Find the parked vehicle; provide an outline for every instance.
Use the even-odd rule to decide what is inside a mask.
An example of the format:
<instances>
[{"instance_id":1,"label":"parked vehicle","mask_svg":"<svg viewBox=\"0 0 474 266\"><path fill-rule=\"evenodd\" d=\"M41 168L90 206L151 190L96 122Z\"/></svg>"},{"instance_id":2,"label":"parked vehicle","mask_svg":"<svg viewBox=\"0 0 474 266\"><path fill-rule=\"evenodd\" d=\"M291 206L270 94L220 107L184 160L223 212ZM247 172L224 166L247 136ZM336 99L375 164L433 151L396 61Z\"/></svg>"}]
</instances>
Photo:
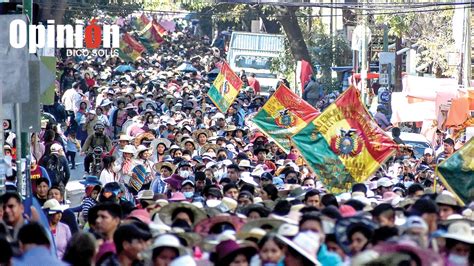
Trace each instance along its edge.
<instances>
[{"instance_id":1,"label":"parked vehicle","mask_svg":"<svg viewBox=\"0 0 474 266\"><path fill-rule=\"evenodd\" d=\"M425 149L428 148L432 148L431 144L425 136L421 134L415 133L401 132L400 137L406 145L410 145L413 146L416 158L418 158L422 157ZM390 131L386 132L388 136L392 137L392 135Z\"/></svg>"},{"instance_id":2,"label":"parked vehicle","mask_svg":"<svg viewBox=\"0 0 474 266\"><path fill-rule=\"evenodd\" d=\"M245 32L232 32L232 34L227 55L227 61L232 69L238 74L243 69L247 74L254 73L260 84L261 91L265 93L270 88L275 88L278 82L277 74L271 71L272 59L279 57L284 50L284 39L283 35Z\"/></svg>"}]
</instances>

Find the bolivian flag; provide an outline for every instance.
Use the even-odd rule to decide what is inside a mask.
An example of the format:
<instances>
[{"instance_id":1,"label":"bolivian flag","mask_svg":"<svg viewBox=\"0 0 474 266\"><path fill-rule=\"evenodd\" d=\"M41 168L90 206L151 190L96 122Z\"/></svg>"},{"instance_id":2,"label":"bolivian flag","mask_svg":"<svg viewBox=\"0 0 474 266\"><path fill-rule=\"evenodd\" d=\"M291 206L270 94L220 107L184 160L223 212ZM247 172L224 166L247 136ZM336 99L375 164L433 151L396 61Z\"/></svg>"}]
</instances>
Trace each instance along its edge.
<instances>
[{"instance_id":1,"label":"bolivian flag","mask_svg":"<svg viewBox=\"0 0 474 266\"><path fill-rule=\"evenodd\" d=\"M145 28L139 32L138 33L138 38L139 40L147 50L151 55L154 51L154 50L158 48L160 44L156 41L153 32L152 22L149 22Z\"/></svg>"},{"instance_id":2,"label":"bolivian flag","mask_svg":"<svg viewBox=\"0 0 474 266\"><path fill-rule=\"evenodd\" d=\"M243 83L239 77L232 71L228 64L224 62L222 65L219 73L208 92L209 97L216 106L221 112L226 113L228 109L238 95Z\"/></svg>"},{"instance_id":3,"label":"bolivian flag","mask_svg":"<svg viewBox=\"0 0 474 266\"><path fill-rule=\"evenodd\" d=\"M438 165L436 171L444 186L454 194L459 202L463 205L467 204L474 200L474 138L470 138L472 139L464 145L464 146Z\"/></svg>"},{"instance_id":4,"label":"bolivian flag","mask_svg":"<svg viewBox=\"0 0 474 266\"><path fill-rule=\"evenodd\" d=\"M379 127L360 100L359 91L354 87L350 87L333 103L303 129L292 137L292 141L315 173L330 192L336 194L349 191L354 183L363 182L373 174L395 151L396 145L392 139L385 134L383 130Z\"/></svg>"},{"instance_id":5,"label":"bolivian flag","mask_svg":"<svg viewBox=\"0 0 474 266\"><path fill-rule=\"evenodd\" d=\"M277 145L287 153L289 153L291 146L290 140L293 135L302 129L320 113L317 110L305 101L284 85L282 83L276 91L268 100L252 120L260 130L266 135L274 139Z\"/></svg>"},{"instance_id":6,"label":"bolivian flag","mask_svg":"<svg viewBox=\"0 0 474 266\"><path fill-rule=\"evenodd\" d=\"M153 20L152 23L154 32L160 36L158 37L162 37L167 34L167 33L166 29L157 22L158 21Z\"/></svg>"},{"instance_id":7,"label":"bolivian flag","mask_svg":"<svg viewBox=\"0 0 474 266\"><path fill-rule=\"evenodd\" d=\"M134 26L137 31L140 31L144 29L150 21L149 20L143 12L140 17L136 18L136 20L134 20Z\"/></svg>"},{"instance_id":8,"label":"bolivian flag","mask_svg":"<svg viewBox=\"0 0 474 266\"><path fill-rule=\"evenodd\" d=\"M120 42L119 56L123 59L129 61L133 61L137 59L146 49L145 48L139 41L135 40L132 36L127 33L124 33Z\"/></svg>"}]
</instances>

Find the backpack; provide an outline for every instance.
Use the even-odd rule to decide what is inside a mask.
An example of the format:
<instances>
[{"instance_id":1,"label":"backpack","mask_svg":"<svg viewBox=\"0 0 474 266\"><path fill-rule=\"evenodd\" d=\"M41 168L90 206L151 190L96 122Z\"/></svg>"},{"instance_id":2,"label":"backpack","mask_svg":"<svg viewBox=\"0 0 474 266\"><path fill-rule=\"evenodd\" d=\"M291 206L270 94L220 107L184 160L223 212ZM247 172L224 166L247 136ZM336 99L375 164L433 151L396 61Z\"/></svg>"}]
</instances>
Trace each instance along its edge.
<instances>
[{"instance_id":1,"label":"backpack","mask_svg":"<svg viewBox=\"0 0 474 266\"><path fill-rule=\"evenodd\" d=\"M47 159L45 163L45 168L47 169L50 174L51 181L54 185L58 185L63 179L64 172L64 168L60 159L58 155L54 154L50 154Z\"/></svg>"}]
</instances>

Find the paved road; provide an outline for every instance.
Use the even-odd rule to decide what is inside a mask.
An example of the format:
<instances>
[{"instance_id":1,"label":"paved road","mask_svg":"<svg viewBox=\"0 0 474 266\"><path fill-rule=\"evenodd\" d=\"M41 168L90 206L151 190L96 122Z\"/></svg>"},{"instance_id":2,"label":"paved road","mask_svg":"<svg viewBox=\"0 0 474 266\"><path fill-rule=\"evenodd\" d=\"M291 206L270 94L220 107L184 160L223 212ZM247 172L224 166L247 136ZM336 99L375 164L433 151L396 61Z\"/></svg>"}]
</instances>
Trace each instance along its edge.
<instances>
[{"instance_id":1,"label":"paved road","mask_svg":"<svg viewBox=\"0 0 474 266\"><path fill-rule=\"evenodd\" d=\"M66 187L66 197L70 202L70 206L73 207L80 205L82 201L82 197L84 196L84 186L78 182L82 180L85 172L83 163L85 157L78 154L76 156L76 163L77 165L75 169L71 170L71 174L70 179Z\"/></svg>"}]
</instances>

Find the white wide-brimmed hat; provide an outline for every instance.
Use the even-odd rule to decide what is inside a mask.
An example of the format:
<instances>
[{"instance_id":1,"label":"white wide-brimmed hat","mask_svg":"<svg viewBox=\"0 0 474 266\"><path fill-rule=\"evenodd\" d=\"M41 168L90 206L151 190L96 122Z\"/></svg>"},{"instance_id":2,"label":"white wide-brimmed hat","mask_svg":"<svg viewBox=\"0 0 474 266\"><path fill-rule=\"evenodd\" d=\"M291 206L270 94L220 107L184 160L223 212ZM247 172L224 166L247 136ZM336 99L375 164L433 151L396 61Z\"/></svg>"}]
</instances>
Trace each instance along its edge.
<instances>
[{"instance_id":1,"label":"white wide-brimmed hat","mask_svg":"<svg viewBox=\"0 0 474 266\"><path fill-rule=\"evenodd\" d=\"M119 150L123 153L126 153L135 154L136 150L134 146L132 145L126 145L124 148L124 149Z\"/></svg>"},{"instance_id":2,"label":"white wide-brimmed hat","mask_svg":"<svg viewBox=\"0 0 474 266\"><path fill-rule=\"evenodd\" d=\"M62 213L65 210L70 206L66 205L62 205L55 199L48 199L44 204L42 208L48 211L48 214L54 214L60 212Z\"/></svg>"},{"instance_id":3,"label":"white wide-brimmed hat","mask_svg":"<svg viewBox=\"0 0 474 266\"><path fill-rule=\"evenodd\" d=\"M458 221L451 224L450 224L448 228L447 233L442 236L443 237L449 239L453 239L462 242L470 244L474 244L474 235L471 228L470 223L467 221Z\"/></svg>"}]
</instances>

